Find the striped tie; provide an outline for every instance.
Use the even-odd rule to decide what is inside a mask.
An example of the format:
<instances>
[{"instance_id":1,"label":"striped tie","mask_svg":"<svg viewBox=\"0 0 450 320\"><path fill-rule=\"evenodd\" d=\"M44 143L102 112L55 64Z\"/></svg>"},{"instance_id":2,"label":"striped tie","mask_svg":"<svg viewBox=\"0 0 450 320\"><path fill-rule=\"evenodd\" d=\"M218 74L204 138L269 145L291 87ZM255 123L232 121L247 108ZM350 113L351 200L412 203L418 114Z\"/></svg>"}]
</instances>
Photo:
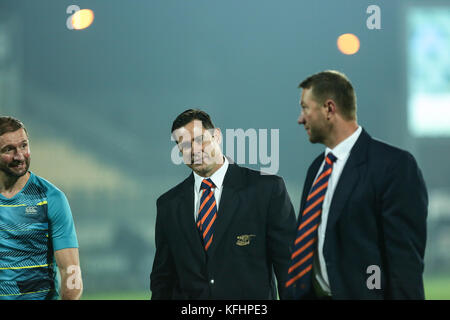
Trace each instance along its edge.
<instances>
[{"instance_id":1,"label":"striped tie","mask_svg":"<svg viewBox=\"0 0 450 320\"><path fill-rule=\"evenodd\" d=\"M210 178L203 180L201 186L203 193L201 197L199 210L197 222L197 226L201 234L205 251L207 251L211 244L213 237L214 227L214 223L216 219L217 215L217 207L215 198L213 190L210 189L216 187Z\"/></svg>"},{"instance_id":2,"label":"striped tie","mask_svg":"<svg viewBox=\"0 0 450 320\"><path fill-rule=\"evenodd\" d=\"M291 260L290 267L288 271L288 279L285 286L295 288L295 298L300 299L310 290L312 282L311 278L313 262L313 258L317 245L317 230L321 220L322 205L324 200L328 185L329 178L331 175L333 164L337 159L332 153L328 153L324 166L322 171L314 183L310 191L306 201L305 209L298 219L298 229Z\"/></svg>"}]
</instances>

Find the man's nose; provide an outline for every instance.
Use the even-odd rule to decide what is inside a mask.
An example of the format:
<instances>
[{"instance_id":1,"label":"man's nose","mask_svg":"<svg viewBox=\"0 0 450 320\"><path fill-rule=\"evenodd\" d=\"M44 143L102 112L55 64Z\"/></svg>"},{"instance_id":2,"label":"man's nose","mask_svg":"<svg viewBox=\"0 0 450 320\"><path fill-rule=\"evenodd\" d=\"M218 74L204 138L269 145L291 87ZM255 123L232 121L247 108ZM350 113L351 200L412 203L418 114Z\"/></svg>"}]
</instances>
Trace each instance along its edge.
<instances>
[{"instance_id":1,"label":"man's nose","mask_svg":"<svg viewBox=\"0 0 450 320\"><path fill-rule=\"evenodd\" d=\"M16 160L24 160L25 158L25 151L23 151L19 150L15 152L14 155L13 159Z\"/></svg>"},{"instance_id":2,"label":"man's nose","mask_svg":"<svg viewBox=\"0 0 450 320\"><path fill-rule=\"evenodd\" d=\"M298 119L298 124L300 125L304 125L305 123L305 121L303 113L301 113Z\"/></svg>"},{"instance_id":3,"label":"man's nose","mask_svg":"<svg viewBox=\"0 0 450 320\"><path fill-rule=\"evenodd\" d=\"M193 148L201 148L203 145L203 140L197 141L198 140L194 140L192 143Z\"/></svg>"},{"instance_id":4,"label":"man's nose","mask_svg":"<svg viewBox=\"0 0 450 320\"><path fill-rule=\"evenodd\" d=\"M201 142L194 141L192 144L192 146L191 151L193 155L197 155L202 153L203 151L203 143Z\"/></svg>"}]
</instances>

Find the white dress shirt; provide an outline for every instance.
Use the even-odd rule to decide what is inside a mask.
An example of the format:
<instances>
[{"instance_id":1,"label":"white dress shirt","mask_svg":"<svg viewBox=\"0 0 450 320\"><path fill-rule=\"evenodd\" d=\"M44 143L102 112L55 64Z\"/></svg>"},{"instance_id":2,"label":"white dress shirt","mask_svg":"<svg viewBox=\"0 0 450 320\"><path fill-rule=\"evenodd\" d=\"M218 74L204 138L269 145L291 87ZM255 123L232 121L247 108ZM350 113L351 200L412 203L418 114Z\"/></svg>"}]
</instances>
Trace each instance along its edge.
<instances>
[{"instance_id":1,"label":"white dress shirt","mask_svg":"<svg viewBox=\"0 0 450 320\"><path fill-rule=\"evenodd\" d=\"M226 157L224 157L224 162L222 166L215 172L209 177L204 177L200 176L193 171L195 181L194 186L194 218L197 222L198 212L200 205L201 196L203 192L200 188L203 180L210 178L213 182L216 187L212 189L216 201L217 211L218 213L220 200L223 188L223 181L229 165L229 163Z\"/></svg>"},{"instance_id":2,"label":"white dress shirt","mask_svg":"<svg viewBox=\"0 0 450 320\"><path fill-rule=\"evenodd\" d=\"M331 292L329 282L323 251L327 223L329 211L335 189L338 183L340 176L350 154L350 152L356 142L362 131L362 127L358 126L358 129L351 135L332 149L326 148L325 153L325 158L330 151L337 159L334 163L331 175L329 179L327 189L322 207L321 222L318 228L318 254L315 255L313 267L313 273L317 281L326 295L331 295ZM324 160L314 180L314 181L322 170L325 162L325 160Z\"/></svg>"}]
</instances>

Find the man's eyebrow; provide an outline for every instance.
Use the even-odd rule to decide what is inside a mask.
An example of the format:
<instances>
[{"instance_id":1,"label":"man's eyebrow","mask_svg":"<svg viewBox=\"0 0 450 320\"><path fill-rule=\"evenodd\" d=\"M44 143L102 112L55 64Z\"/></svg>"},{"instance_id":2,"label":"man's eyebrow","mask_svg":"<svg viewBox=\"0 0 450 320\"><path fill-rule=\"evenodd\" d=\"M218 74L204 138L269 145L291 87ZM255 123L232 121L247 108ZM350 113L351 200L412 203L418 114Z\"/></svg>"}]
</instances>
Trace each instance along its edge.
<instances>
[{"instance_id":1,"label":"man's eyebrow","mask_svg":"<svg viewBox=\"0 0 450 320\"><path fill-rule=\"evenodd\" d=\"M193 137L189 140L188 138L186 141L182 141L182 137L184 136L180 136L180 141L177 141L177 143L189 142L193 142L196 139L203 138L203 135L199 135L194 137Z\"/></svg>"},{"instance_id":2,"label":"man's eyebrow","mask_svg":"<svg viewBox=\"0 0 450 320\"><path fill-rule=\"evenodd\" d=\"M11 144L7 144L3 146L0 148L0 150L3 150L10 147L15 147Z\"/></svg>"},{"instance_id":3,"label":"man's eyebrow","mask_svg":"<svg viewBox=\"0 0 450 320\"><path fill-rule=\"evenodd\" d=\"M16 146L12 143L9 143L0 148L3 149L7 147L12 147ZM18 144L28 143L28 141L29 140L25 139L20 142Z\"/></svg>"}]
</instances>

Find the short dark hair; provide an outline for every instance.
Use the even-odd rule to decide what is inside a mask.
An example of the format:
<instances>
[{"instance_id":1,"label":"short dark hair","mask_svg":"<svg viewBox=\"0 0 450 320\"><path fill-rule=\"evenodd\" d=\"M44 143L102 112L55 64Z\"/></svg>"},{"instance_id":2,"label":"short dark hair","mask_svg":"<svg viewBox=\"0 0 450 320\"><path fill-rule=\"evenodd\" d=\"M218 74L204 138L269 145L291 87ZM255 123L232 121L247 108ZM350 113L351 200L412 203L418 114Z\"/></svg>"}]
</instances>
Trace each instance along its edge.
<instances>
[{"instance_id":1,"label":"short dark hair","mask_svg":"<svg viewBox=\"0 0 450 320\"><path fill-rule=\"evenodd\" d=\"M28 136L28 133L23 123L19 120L13 117L7 116L0 116L0 136L6 133L10 132L14 132L20 129L24 129L25 132Z\"/></svg>"},{"instance_id":2,"label":"short dark hair","mask_svg":"<svg viewBox=\"0 0 450 320\"><path fill-rule=\"evenodd\" d=\"M213 129L215 128L209 115L205 112L199 109L188 109L177 116L177 117L173 122L171 131L172 133L176 130L184 126L194 120L200 120L202 123L203 128L208 129Z\"/></svg>"},{"instance_id":3,"label":"short dark hair","mask_svg":"<svg viewBox=\"0 0 450 320\"><path fill-rule=\"evenodd\" d=\"M337 104L340 109L343 116L348 120L352 120L356 119L356 110L357 106L356 99L356 94L350 81L346 75L340 72L333 70L325 70L327 71L320 72L310 76L300 83L299 88L308 89L312 88L312 93L316 100L320 103L331 97Z\"/></svg>"}]
</instances>

